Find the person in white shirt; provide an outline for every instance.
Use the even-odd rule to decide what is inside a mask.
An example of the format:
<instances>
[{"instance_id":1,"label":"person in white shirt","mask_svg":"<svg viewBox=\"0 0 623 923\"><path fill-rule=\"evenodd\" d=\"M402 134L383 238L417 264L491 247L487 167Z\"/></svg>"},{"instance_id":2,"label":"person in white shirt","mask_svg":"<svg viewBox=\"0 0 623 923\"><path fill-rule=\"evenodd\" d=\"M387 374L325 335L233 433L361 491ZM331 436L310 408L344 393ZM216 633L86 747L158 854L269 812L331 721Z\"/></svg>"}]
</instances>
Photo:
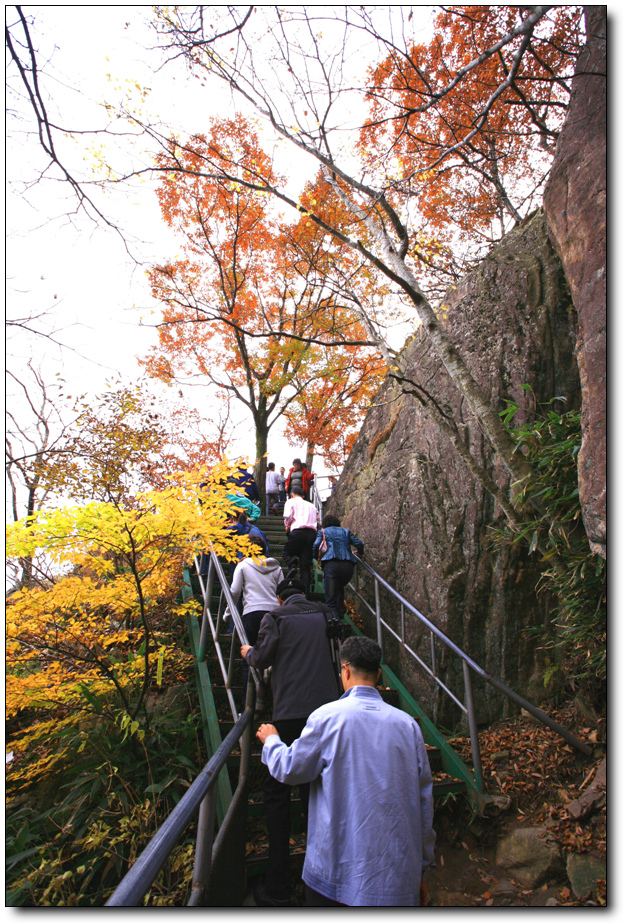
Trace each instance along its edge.
<instances>
[{"instance_id":1,"label":"person in white shirt","mask_svg":"<svg viewBox=\"0 0 623 923\"><path fill-rule=\"evenodd\" d=\"M279 499L280 485L281 477L275 470L275 464L271 462L267 465L266 482L266 515L278 515L277 506Z\"/></svg>"},{"instance_id":2,"label":"person in white shirt","mask_svg":"<svg viewBox=\"0 0 623 923\"><path fill-rule=\"evenodd\" d=\"M320 516L314 505L303 498L302 488L294 487L284 507L284 520L287 536L282 555L284 567L289 570L286 576L290 578L295 576L298 562L298 568L306 596L309 596L312 563L313 555L312 551L320 521Z\"/></svg>"}]
</instances>

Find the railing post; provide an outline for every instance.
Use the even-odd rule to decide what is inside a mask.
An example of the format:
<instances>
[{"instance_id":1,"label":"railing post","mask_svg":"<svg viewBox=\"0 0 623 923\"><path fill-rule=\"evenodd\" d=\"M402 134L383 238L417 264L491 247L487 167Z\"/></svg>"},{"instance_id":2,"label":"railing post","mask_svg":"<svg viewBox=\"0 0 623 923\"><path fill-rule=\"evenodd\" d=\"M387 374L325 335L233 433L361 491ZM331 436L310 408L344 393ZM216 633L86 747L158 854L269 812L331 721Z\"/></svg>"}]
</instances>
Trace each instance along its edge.
<instances>
[{"instance_id":1,"label":"railing post","mask_svg":"<svg viewBox=\"0 0 623 923\"><path fill-rule=\"evenodd\" d=\"M480 752L478 733L473 697L470 668L467 663L463 659L463 669L465 689L466 702L474 772L478 789L481 793L485 791Z\"/></svg>"},{"instance_id":2,"label":"railing post","mask_svg":"<svg viewBox=\"0 0 623 923\"><path fill-rule=\"evenodd\" d=\"M215 570L211 553L209 559L209 564L206 587L205 592L205 602L206 606L209 606L209 601L211 598L213 587L215 574Z\"/></svg>"},{"instance_id":3,"label":"railing post","mask_svg":"<svg viewBox=\"0 0 623 923\"><path fill-rule=\"evenodd\" d=\"M250 767L253 738L253 723L250 722L243 734L240 740L241 756L239 778L248 777ZM255 710L256 704L256 690L250 674L247 681L246 700L244 705L245 711L247 708Z\"/></svg>"},{"instance_id":4,"label":"railing post","mask_svg":"<svg viewBox=\"0 0 623 923\"><path fill-rule=\"evenodd\" d=\"M208 644L210 639L208 619L208 615L214 580L215 573L211 555L210 556L207 578L206 582L200 634L199 647L197 657L198 662L201 663L205 661ZM203 555L200 560L200 564L203 565Z\"/></svg>"},{"instance_id":5,"label":"railing post","mask_svg":"<svg viewBox=\"0 0 623 923\"><path fill-rule=\"evenodd\" d=\"M231 640L230 653L227 674L227 685L231 690L235 663L235 655L241 644L238 638L235 624L232 618L232 625ZM242 710L244 710L244 702L243 704Z\"/></svg>"},{"instance_id":6,"label":"railing post","mask_svg":"<svg viewBox=\"0 0 623 923\"><path fill-rule=\"evenodd\" d=\"M221 591L217 613L215 628L215 634L217 639L222 632L224 619L223 618L224 612L226 608L226 600L224 590L221 584Z\"/></svg>"},{"instance_id":7,"label":"railing post","mask_svg":"<svg viewBox=\"0 0 623 923\"><path fill-rule=\"evenodd\" d=\"M376 612L377 634L377 642L382 651L382 639L381 616L380 590L378 581L375 578L375 606Z\"/></svg>"},{"instance_id":8,"label":"railing post","mask_svg":"<svg viewBox=\"0 0 623 923\"><path fill-rule=\"evenodd\" d=\"M188 906L202 906L209 882L214 834L216 807L216 788L212 787L202 802L199 811L196 848L191 894Z\"/></svg>"},{"instance_id":9,"label":"railing post","mask_svg":"<svg viewBox=\"0 0 623 923\"><path fill-rule=\"evenodd\" d=\"M437 676L436 665L436 657L435 640L435 636L433 632L430 632L431 659L431 667L433 675Z\"/></svg>"}]
</instances>

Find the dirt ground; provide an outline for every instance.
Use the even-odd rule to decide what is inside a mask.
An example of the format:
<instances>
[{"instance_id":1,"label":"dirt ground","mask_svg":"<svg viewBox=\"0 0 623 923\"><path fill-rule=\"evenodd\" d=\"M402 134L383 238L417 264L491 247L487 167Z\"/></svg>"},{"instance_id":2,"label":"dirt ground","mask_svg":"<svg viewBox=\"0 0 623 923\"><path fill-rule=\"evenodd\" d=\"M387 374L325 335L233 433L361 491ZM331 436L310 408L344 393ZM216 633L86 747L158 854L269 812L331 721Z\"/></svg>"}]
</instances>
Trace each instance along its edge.
<instances>
[{"instance_id":1,"label":"dirt ground","mask_svg":"<svg viewBox=\"0 0 623 923\"><path fill-rule=\"evenodd\" d=\"M606 805L579 823L568 814L567 806L587 789L605 752L605 719L588 720L571 706L559 713L552 712L551 716L594 749L593 759L583 756L564 742L552 731L527 715L499 722L480 734L483 771L490 792L509 797L509 810L474 818L463 798L437 807L435 825L438 837L436 851L437 868L428 874L431 902L438 906L547 906L606 906L606 882L599 883L589 897L581 901L575 900L564 871L532 890L523 887L495 863L497 844L517 827L546 827L559 844L565 861L571 853L588 852L606 858ZM469 741L455 738L451 743L467 763L469 758Z\"/></svg>"}]
</instances>

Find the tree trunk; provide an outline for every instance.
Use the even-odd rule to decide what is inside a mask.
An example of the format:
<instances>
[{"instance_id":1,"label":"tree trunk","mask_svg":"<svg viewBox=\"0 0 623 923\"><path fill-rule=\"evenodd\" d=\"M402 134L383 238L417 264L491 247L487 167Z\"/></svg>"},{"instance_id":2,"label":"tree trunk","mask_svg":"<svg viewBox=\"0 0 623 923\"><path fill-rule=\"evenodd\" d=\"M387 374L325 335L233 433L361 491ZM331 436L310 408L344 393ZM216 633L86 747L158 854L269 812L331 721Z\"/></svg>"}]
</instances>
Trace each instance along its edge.
<instances>
[{"instance_id":1,"label":"tree trunk","mask_svg":"<svg viewBox=\"0 0 623 923\"><path fill-rule=\"evenodd\" d=\"M267 448L269 427L267 424L266 416L259 414L255 416L255 432L256 458L254 466L254 475L260 494L260 506L263 514L266 508L266 494Z\"/></svg>"},{"instance_id":2,"label":"tree trunk","mask_svg":"<svg viewBox=\"0 0 623 923\"><path fill-rule=\"evenodd\" d=\"M308 442L307 444L305 462L307 468L311 473L315 452L315 442Z\"/></svg>"}]
</instances>

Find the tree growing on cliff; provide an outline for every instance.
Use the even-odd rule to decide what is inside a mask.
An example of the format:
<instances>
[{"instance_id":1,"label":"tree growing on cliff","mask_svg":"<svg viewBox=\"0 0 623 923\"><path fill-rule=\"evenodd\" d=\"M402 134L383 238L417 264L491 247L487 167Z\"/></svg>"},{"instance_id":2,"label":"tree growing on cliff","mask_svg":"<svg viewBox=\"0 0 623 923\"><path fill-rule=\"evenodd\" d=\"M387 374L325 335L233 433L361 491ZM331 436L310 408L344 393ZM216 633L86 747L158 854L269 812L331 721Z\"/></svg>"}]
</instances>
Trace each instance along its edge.
<instances>
[{"instance_id":1,"label":"tree growing on cliff","mask_svg":"<svg viewBox=\"0 0 623 923\"><path fill-rule=\"evenodd\" d=\"M535 85L535 68L541 85L546 81L566 92L565 81L571 73L579 35L578 24L560 50L549 40L561 14L559 8L507 8L513 20L510 26L489 7L481 19L470 14L471 8L455 8L452 15L473 20L465 35L478 41L471 58L455 73L440 64L436 73L423 72L415 55L411 74L418 79L415 93L428 96L417 108L435 115L428 118L429 137L434 137L475 77L489 91L476 93L469 126L460 112L434 158L429 157L421 172L411 162L396 175L386 169L391 160L397 141L390 133L385 147L366 149L366 132L371 130L369 118L362 135L361 128L345 133L343 106L350 76L347 67L350 44L365 32L377 43L378 54L396 52L397 46L365 21L354 22L350 9L335 18L343 31L332 52L324 49L321 25L309 11L263 10L256 29L250 24L239 33L232 49L211 41L208 19L194 7L160 12L161 28L174 51L185 54L189 67L198 73L216 75L245 99L276 134L317 162L328 191L351 217L352 227L344 231L310 203L303 205L274 176L265 176L259 168L244 182L248 189L266 193L300 211L331 237L337 252L355 254L406 296L423 330L459 390L465 397L495 451L515 482L528 476L530 468L501 423L498 407L494 407L461 356L460 345L452 342L438 313L417 278L422 265L410 231L412 209L417 205L416 175L420 181L452 156L473 149L475 139L482 138L497 109L515 101L528 111L535 126L560 106L544 100L537 112L531 87ZM197 174L235 182L235 172L214 151L207 151L196 165ZM168 149L168 169L173 169L181 151L193 151L193 142L159 139ZM410 385L442 425L445 415L415 382ZM447 421L448 436L467 459L469 451L452 421ZM400 48L400 60L407 66L412 45ZM265 51L272 64L264 70L258 60ZM512 134L510 125L495 137ZM554 47L558 63L550 63ZM367 93L374 88L367 84L360 88ZM377 118L375 140L381 137ZM394 373L402 376L399 360ZM491 61L500 62L492 72ZM237 11L225 14L236 19ZM462 53L469 58L470 46Z\"/></svg>"},{"instance_id":2,"label":"tree growing on cliff","mask_svg":"<svg viewBox=\"0 0 623 923\"><path fill-rule=\"evenodd\" d=\"M581 7L563 7L544 18L545 6L532 11L543 18L539 32L528 29L521 38L491 53L495 38L511 34L522 17L516 7L457 7L442 8L434 20L435 36L428 44L408 46L387 43L387 56L373 70L369 92L370 115L362 131L363 152L368 154L368 171L374 176L376 151L384 150L386 177L395 176L394 194L417 198L418 207L411 220L412 255L431 289L437 276L440 293L484 257L496 241L538 204L568 103L573 65L580 49ZM371 16L361 13L362 26L373 31Z\"/></svg>"}]
</instances>

